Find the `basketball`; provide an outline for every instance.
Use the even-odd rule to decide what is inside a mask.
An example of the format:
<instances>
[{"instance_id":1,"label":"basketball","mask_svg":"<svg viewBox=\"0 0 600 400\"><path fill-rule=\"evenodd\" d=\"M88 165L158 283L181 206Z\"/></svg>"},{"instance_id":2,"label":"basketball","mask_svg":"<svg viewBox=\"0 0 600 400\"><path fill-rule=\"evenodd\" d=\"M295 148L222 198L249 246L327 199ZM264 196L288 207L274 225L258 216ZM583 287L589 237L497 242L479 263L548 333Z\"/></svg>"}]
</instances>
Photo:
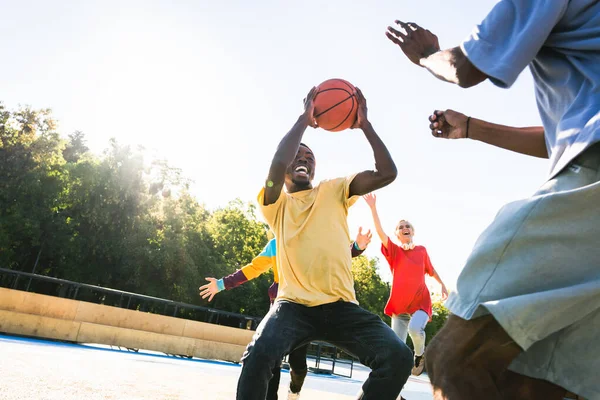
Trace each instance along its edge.
<instances>
[{"instance_id":1,"label":"basketball","mask_svg":"<svg viewBox=\"0 0 600 400\"><path fill-rule=\"evenodd\" d=\"M325 130L335 132L344 130L350 128L356 120L358 105L356 93L356 88L350 83L342 79L330 79L317 86L317 93L314 99L314 116L319 127Z\"/></svg>"}]
</instances>

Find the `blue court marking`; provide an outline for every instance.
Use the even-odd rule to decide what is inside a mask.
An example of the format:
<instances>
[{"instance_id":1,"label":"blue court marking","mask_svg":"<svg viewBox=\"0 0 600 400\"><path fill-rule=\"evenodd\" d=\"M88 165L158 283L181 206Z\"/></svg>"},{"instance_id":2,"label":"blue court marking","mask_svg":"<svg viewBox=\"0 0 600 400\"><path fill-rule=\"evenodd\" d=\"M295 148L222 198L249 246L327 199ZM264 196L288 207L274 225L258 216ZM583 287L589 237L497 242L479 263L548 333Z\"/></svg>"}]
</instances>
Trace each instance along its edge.
<instances>
[{"instance_id":1,"label":"blue court marking","mask_svg":"<svg viewBox=\"0 0 600 400\"><path fill-rule=\"evenodd\" d=\"M161 354L149 353L142 350L136 352L125 350L110 348L98 347L92 344L83 344L63 342L37 338L17 336L11 336L0 332L0 342L17 342L37 345L74 348L93 351L98 351L113 352L132 355L140 355L145 356L196 362L228 366L236 367L240 367L240 365L232 362L213 360L208 360L196 358L188 359L189 358L171 356L166 354Z\"/></svg>"},{"instance_id":2,"label":"blue court marking","mask_svg":"<svg viewBox=\"0 0 600 400\"><path fill-rule=\"evenodd\" d=\"M84 344L72 343L29 337L8 335L0 332L0 342L9 342L37 345L40 346L51 346L96 351L114 352L123 354L134 355L138 355L184 361L240 368L241 364L231 362L215 360L211 360L196 358L191 358L177 357L164 354L150 353L140 350L136 352L125 350L110 348L98 347L92 344ZM309 371L310 376L326 379L335 380L342 382L355 383L360 383L363 381L335 375L316 374ZM282 373L289 373L287 369L282 369Z\"/></svg>"}]
</instances>

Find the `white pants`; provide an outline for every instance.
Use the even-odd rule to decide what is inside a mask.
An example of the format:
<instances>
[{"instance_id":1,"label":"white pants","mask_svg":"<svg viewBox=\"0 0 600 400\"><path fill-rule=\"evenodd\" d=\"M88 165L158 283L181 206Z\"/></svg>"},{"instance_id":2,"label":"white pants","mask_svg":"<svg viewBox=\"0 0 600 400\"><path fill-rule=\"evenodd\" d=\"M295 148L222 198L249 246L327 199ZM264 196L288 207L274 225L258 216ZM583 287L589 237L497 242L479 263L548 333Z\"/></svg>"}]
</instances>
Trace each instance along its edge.
<instances>
[{"instance_id":1,"label":"white pants","mask_svg":"<svg viewBox=\"0 0 600 400\"><path fill-rule=\"evenodd\" d=\"M392 321L391 325L392 329L403 342L406 342L407 336L409 333L413 343L415 356L422 356L424 352L426 339L425 328L428 322L429 318L428 314L422 310L417 310L412 316L409 314L405 314L393 315L391 319Z\"/></svg>"}]
</instances>

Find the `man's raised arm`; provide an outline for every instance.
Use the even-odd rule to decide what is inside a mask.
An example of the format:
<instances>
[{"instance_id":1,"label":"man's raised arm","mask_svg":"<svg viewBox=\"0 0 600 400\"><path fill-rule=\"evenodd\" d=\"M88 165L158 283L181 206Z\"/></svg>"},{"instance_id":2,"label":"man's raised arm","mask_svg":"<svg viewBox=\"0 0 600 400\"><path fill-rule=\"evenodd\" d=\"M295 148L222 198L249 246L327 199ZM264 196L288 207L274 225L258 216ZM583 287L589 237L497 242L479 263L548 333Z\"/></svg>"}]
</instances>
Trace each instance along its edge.
<instances>
[{"instance_id":1,"label":"man's raised arm","mask_svg":"<svg viewBox=\"0 0 600 400\"><path fill-rule=\"evenodd\" d=\"M265 186L264 205L269 205L274 203L278 200L284 184L286 171L288 167L294 159L298 151L304 132L308 126L316 127L316 123L313 116L314 106L313 102L317 91L316 87L313 87L304 101L304 112L291 129L284 137L279 144L271 164L268 177Z\"/></svg>"},{"instance_id":2,"label":"man's raised arm","mask_svg":"<svg viewBox=\"0 0 600 400\"><path fill-rule=\"evenodd\" d=\"M406 23L397 20L396 23L405 31L397 30L390 26L385 34L389 40L398 45L410 61L417 65L426 69L439 79L447 82L456 84L464 88L472 87L486 80L488 76L474 66L466 56L460 47L456 47L441 51L439 45L438 39L436 35L414 23Z\"/></svg>"},{"instance_id":3,"label":"man's raised arm","mask_svg":"<svg viewBox=\"0 0 600 400\"><path fill-rule=\"evenodd\" d=\"M357 94L359 106L356 121L352 128L358 128L362 129L373 151L375 160L375 170L370 170L361 172L356 175L350 185L349 196L359 195L363 195L388 185L395 180L397 173L397 168L388 150L373 128L367 117L367 109L366 100L361 91L357 87Z\"/></svg>"},{"instance_id":4,"label":"man's raised arm","mask_svg":"<svg viewBox=\"0 0 600 400\"><path fill-rule=\"evenodd\" d=\"M548 158L548 153L545 140L543 127L527 127L519 128L496 124L473 118L468 117L461 113L451 110L442 111L437 110L429 117L431 133L434 137L450 139L460 139L467 138L480 141L494 146L527 155L542 158Z\"/></svg>"}]
</instances>

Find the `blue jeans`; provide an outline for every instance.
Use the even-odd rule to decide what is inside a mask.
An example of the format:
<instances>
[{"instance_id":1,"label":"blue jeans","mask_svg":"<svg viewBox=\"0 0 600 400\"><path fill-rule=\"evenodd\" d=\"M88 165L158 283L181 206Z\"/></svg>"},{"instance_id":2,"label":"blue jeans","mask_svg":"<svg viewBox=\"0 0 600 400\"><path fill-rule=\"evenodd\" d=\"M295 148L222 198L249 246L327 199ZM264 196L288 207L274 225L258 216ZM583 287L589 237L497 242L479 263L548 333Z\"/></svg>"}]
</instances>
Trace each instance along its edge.
<instances>
[{"instance_id":1,"label":"blue jeans","mask_svg":"<svg viewBox=\"0 0 600 400\"><path fill-rule=\"evenodd\" d=\"M358 357L361 363L371 368L372 372L363 385L363 392L359 398L363 400L395 400L409 377L413 363L413 353L380 318L355 304L341 301L314 307L308 307L286 301L279 301L274 304L259 326L251 342L248 346L242 358L243 365L237 388L237 400L265 400L268 384L272 376L272 371L279 363L282 357L303 344L316 340L326 341Z\"/></svg>"}]
</instances>

